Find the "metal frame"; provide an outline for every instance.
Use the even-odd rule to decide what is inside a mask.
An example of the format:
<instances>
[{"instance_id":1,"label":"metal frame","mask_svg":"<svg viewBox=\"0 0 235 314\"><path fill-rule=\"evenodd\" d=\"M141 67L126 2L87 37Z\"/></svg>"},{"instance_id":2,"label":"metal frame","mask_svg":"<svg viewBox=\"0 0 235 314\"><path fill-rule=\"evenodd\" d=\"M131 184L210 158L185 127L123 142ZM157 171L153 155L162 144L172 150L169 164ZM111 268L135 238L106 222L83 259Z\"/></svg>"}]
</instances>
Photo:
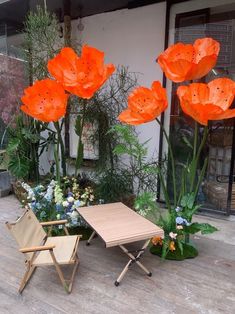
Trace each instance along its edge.
<instances>
[{"instance_id":1,"label":"metal frame","mask_svg":"<svg viewBox=\"0 0 235 314\"><path fill-rule=\"evenodd\" d=\"M152 274L140 261L141 256L143 255L150 242L151 239L147 239L144 244L140 249L132 251L131 249L130 251L123 245L119 245L119 247L129 258L129 260L125 266L115 282L114 281L115 286L119 286L120 283L126 274L130 267L134 264L137 264L150 278L152 275ZM96 231L93 231L90 237L87 241L86 245L89 246L91 241L94 237L96 233Z\"/></svg>"}]
</instances>

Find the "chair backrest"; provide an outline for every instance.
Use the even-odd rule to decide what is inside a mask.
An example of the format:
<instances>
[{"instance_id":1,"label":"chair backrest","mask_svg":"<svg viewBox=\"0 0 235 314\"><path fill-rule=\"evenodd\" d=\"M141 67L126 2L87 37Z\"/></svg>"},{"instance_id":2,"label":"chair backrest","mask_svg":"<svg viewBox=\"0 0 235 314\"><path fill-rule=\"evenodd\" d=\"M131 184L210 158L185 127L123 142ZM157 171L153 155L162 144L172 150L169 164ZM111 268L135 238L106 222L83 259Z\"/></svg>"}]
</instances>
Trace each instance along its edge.
<instances>
[{"instance_id":1,"label":"chair backrest","mask_svg":"<svg viewBox=\"0 0 235 314\"><path fill-rule=\"evenodd\" d=\"M17 221L12 223L6 222L6 226L7 226L10 232L17 242L20 248L27 247L38 246L43 244L45 239L47 235L40 223L31 209L26 209L26 210L23 214ZM25 255L27 260L28 260L32 257L33 253L26 253Z\"/></svg>"}]
</instances>

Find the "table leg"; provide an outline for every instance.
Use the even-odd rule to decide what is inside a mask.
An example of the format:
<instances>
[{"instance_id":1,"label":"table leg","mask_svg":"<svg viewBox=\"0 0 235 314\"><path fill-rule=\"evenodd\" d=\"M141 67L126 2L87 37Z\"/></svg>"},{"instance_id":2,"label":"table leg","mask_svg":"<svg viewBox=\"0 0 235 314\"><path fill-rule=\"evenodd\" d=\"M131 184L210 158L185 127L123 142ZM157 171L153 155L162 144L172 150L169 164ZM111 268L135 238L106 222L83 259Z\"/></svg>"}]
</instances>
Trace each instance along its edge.
<instances>
[{"instance_id":1,"label":"table leg","mask_svg":"<svg viewBox=\"0 0 235 314\"><path fill-rule=\"evenodd\" d=\"M138 253L137 254L135 257L132 253L132 251L128 251L123 245L119 245L123 252L128 255L130 259L126 265L116 281L115 280L115 285L118 286L128 270L131 265L135 263L149 276L152 276L152 274L139 260L147 247L150 241L150 239L146 241L142 247L142 248L134 252Z\"/></svg>"},{"instance_id":2,"label":"table leg","mask_svg":"<svg viewBox=\"0 0 235 314\"><path fill-rule=\"evenodd\" d=\"M89 246L91 241L94 237L96 233L97 232L93 231L86 244L88 246Z\"/></svg>"}]
</instances>

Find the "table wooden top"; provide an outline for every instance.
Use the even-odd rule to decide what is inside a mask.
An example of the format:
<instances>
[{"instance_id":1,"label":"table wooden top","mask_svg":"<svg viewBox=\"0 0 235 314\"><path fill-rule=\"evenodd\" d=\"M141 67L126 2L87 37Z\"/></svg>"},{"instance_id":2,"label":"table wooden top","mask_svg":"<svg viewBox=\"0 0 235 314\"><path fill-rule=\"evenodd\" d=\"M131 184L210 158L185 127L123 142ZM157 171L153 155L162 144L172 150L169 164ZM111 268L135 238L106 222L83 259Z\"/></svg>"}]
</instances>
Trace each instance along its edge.
<instances>
[{"instance_id":1,"label":"table wooden top","mask_svg":"<svg viewBox=\"0 0 235 314\"><path fill-rule=\"evenodd\" d=\"M110 247L142 240L148 239L154 236L164 237L164 231L159 227L154 224L145 218L141 216L128 207L119 201L118 203L112 203L108 204L91 206L87 207L82 207L78 209L79 213L104 241L106 245L106 247Z\"/></svg>"}]
</instances>

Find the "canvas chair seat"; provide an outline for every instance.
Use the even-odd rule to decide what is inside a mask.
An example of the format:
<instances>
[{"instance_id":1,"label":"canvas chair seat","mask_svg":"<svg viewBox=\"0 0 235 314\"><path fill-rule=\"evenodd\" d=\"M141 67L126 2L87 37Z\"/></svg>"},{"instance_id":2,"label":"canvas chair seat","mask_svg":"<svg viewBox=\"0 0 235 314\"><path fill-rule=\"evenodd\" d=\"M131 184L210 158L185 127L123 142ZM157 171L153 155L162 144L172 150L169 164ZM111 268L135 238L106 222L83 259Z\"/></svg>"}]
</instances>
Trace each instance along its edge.
<instances>
[{"instance_id":1,"label":"canvas chair seat","mask_svg":"<svg viewBox=\"0 0 235 314\"><path fill-rule=\"evenodd\" d=\"M54 252L55 257L57 261L60 265L65 264L74 263L75 254L76 254L75 248L77 247L77 243L79 239L76 235L74 236L64 236L52 237L48 237L45 243L45 246L50 245L55 245ZM51 265L55 264L54 263L50 254L49 251L41 251L34 260L32 264L36 266Z\"/></svg>"},{"instance_id":2,"label":"canvas chair seat","mask_svg":"<svg viewBox=\"0 0 235 314\"><path fill-rule=\"evenodd\" d=\"M59 220L40 223L31 209L28 207L21 217L16 221L12 223L6 222L7 227L19 245L19 251L24 254L25 258L26 271L20 286L19 291L21 293L30 279L35 270L39 266L54 265L58 274L60 280L67 293L71 292L76 270L79 263L77 252L78 248L79 240L81 236L75 235L70 236L66 227L67 220ZM48 237L48 236L42 226L51 228L54 225L63 225L64 230L67 235L55 237ZM60 265L73 265L72 275L70 279L65 279Z\"/></svg>"}]
</instances>

